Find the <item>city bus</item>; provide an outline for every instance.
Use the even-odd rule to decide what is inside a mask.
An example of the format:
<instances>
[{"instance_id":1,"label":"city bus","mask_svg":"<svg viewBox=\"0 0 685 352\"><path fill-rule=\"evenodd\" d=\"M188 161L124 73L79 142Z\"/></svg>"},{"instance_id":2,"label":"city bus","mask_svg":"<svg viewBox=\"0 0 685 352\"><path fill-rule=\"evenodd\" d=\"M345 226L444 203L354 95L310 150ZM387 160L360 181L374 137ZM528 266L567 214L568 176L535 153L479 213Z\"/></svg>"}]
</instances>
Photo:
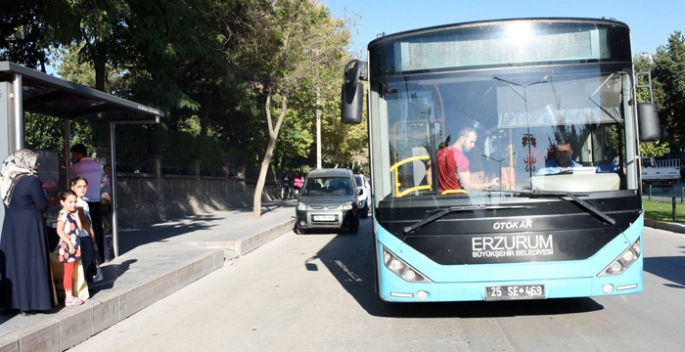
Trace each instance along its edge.
<instances>
[{"instance_id":1,"label":"city bus","mask_svg":"<svg viewBox=\"0 0 685 352\"><path fill-rule=\"evenodd\" d=\"M359 124L366 105L370 154L376 290L382 300L396 302L485 301L605 296L637 293L643 291L643 212L641 203L639 142L659 139L659 126L655 103L636 104L636 89L641 87L633 70L629 26L612 19L533 18L474 22L418 29L379 37L368 44L368 62L354 59L347 64L342 89L342 123ZM456 187L441 189L439 173L455 173L445 161L454 157L460 184L486 185L480 188ZM453 155L437 158L443 148L455 148L464 132L471 136L471 146L459 149L469 164ZM557 155L568 155L573 163L555 171L551 166Z\"/></svg>"}]
</instances>

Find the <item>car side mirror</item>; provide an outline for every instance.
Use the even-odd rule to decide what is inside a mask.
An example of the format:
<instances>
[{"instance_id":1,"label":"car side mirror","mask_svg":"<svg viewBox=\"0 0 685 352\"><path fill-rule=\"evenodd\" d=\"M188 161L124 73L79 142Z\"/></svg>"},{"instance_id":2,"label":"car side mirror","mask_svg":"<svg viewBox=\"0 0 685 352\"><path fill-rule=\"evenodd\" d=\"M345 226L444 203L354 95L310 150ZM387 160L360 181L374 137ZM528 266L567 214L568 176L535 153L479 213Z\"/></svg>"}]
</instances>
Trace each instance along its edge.
<instances>
[{"instance_id":1,"label":"car side mirror","mask_svg":"<svg viewBox=\"0 0 685 352\"><path fill-rule=\"evenodd\" d=\"M358 193L358 195L362 195L363 193L363 189L358 189L357 195Z\"/></svg>"}]
</instances>

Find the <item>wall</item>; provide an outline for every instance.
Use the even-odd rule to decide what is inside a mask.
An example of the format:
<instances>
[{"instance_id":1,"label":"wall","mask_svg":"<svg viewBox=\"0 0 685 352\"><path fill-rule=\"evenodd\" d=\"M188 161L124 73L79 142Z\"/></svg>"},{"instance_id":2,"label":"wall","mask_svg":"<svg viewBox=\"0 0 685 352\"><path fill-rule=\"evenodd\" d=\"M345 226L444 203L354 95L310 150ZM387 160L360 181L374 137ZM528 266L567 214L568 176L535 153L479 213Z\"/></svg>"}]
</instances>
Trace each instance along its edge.
<instances>
[{"instance_id":1,"label":"wall","mask_svg":"<svg viewBox=\"0 0 685 352\"><path fill-rule=\"evenodd\" d=\"M196 167L193 171L194 175L173 175L161 174L161 164L158 159L153 161L153 173L117 173L117 182L118 224L122 227L129 227L139 223L155 222L214 211L240 207L252 207L255 185L246 185L241 178L206 176L199 176L199 161L196 162ZM281 199L281 188L272 184L264 187L262 202L268 202Z\"/></svg>"}]
</instances>

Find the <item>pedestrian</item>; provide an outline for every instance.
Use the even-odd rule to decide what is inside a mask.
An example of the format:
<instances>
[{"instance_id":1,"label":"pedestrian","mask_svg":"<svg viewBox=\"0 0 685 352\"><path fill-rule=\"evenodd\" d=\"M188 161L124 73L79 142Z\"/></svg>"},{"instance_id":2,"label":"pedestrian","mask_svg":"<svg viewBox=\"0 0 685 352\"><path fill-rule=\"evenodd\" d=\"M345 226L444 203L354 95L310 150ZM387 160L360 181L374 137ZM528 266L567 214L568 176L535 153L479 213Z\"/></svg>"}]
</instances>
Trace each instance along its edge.
<instances>
[{"instance_id":1,"label":"pedestrian","mask_svg":"<svg viewBox=\"0 0 685 352\"><path fill-rule=\"evenodd\" d=\"M88 181L89 188L83 198L88 203L94 232L100 258L102 263L108 261L107 252L107 245L104 233L100 200L102 176L102 165L96 161L87 156L87 150L85 146L81 144L77 144L71 147L72 158L77 161L72 167L72 173L73 177L80 176L84 178Z\"/></svg>"},{"instance_id":2,"label":"pedestrian","mask_svg":"<svg viewBox=\"0 0 685 352\"><path fill-rule=\"evenodd\" d=\"M290 178L288 173L285 173L283 180L282 187L283 187L284 197L283 195L284 200L288 200L289 195L290 183Z\"/></svg>"},{"instance_id":3,"label":"pedestrian","mask_svg":"<svg viewBox=\"0 0 685 352\"><path fill-rule=\"evenodd\" d=\"M298 173L297 172L293 178L293 193L297 199L299 197L301 193L301 189L303 185L304 180L302 176Z\"/></svg>"},{"instance_id":4,"label":"pedestrian","mask_svg":"<svg viewBox=\"0 0 685 352\"><path fill-rule=\"evenodd\" d=\"M5 214L0 243L0 307L6 310L17 309L24 315L50 309L56 304L56 296L52 280L48 239L42 216L48 205L48 200L42 187L42 183L36 175L36 170L39 166L36 153L27 149L20 149L9 155L4 161L0 170L0 191L5 209Z\"/></svg>"},{"instance_id":5,"label":"pedestrian","mask_svg":"<svg viewBox=\"0 0 685 352\"><path fill-rule=\"evenodd\" d=\"M58 197L62 206L57 219L57 233L60 238L58 246L58 259L64 266L63 281L63 285L65 293L65 306L71 306L83 304L84 301L78 297L73 295L73 287L74 281L73 277L76 261L81 259L81 250L79 233L83 228L78 215L77 203L78 204L77 196L72 190L67 190L59 193Z\"/></svg>"},{"instance_id":6,"label":"pedestrian","mask_svg":"<svg viewBox=\"0 0 685 352\"><path fill-rule=\"evenodd\" d=\"M92 226L92 220L89 211L89 205L83 198L89 186L87 181L84 177L77 176L70 181L71 189L77 196L77 212L82 228L79 232L79 239L81 246L81 258L84 271L86 273L92 261L94 253L93 244L95 241L95 235ZM86 282L92 282L92 277L86 276Z\"/></svg>"}]
</instances>

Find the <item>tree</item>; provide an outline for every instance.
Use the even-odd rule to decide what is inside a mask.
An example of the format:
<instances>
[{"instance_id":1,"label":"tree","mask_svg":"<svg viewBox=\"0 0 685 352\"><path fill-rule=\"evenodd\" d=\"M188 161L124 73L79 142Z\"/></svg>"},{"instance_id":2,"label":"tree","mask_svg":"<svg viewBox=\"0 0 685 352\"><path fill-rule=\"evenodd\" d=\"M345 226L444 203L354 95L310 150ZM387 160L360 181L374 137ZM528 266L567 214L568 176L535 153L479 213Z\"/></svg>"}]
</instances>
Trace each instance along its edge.
<instances>
[{"instance_id":1,"label":"tree","mask_svg":"<svg viewBox=\"0 0 685 352\"><path fill-rule=\"evenodd\" d=\"M309 0L284 0L266 1L258 3L263 12L261 21L254 21L261 26L253 32L254 36L244 42L239 53L233 56L234 63L248 70L242 72L245 86L259 95L263 103L267 125L268 143L262 160L254 197L253 218L259 218L261 214L261 198L268 170L271 163L281 127L285 118L288 114L289 100L291 93L303 87L311 76L312 70L333 62L324 58L338 58L343 54L349 35L341 23L332 19L326 7ZM272 116L274 112L278 114L275 124Z\"/></svg>"},{"instance_id":2,"label":"tree","mask_svg":"<svg viewBox=\"0 0 685 352\"><path fill-rule=\"evenodd\" d=\"M685 38L679 31L677 31L669 37L668 44L658 47L654 62L653 73L653 77L656 81L656 86L655 95L658 102L659 112L661 124L665 126L669 136L673 144L682 147L685 136Z\"/></svg>"},{"instance_id":3,"label":"tree","mask_svg":"<svg viewBox=\"0 0 685 352\"><path fill-rule=\"evenodd\" d=\"M64 0L47 1L43 0L19 0L15 1L4 1L0 7L0 60L7 60L46 72L46 66L49 62L50 47L58 47L62 44L68 44L78 36L78 22L72 19L78 15L74 14L68 1Z\"/></svg>"}]
</instances>

